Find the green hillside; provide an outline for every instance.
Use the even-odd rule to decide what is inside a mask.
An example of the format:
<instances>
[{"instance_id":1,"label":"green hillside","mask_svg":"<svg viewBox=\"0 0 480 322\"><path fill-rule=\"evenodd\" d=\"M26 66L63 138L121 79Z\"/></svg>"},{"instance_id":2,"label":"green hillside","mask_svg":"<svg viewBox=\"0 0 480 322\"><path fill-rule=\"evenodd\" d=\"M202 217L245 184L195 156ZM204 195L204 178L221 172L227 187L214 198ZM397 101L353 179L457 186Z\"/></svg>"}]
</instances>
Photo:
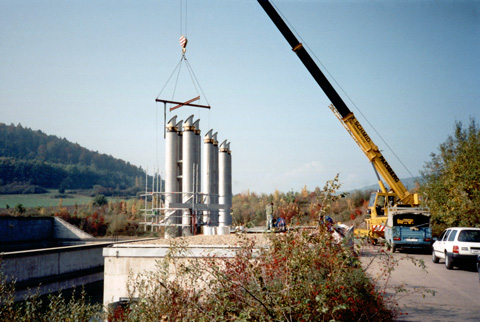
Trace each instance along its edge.
<instances>
[{"instance_id":1,"label":"green hillside","mask_svg":"<svg viewBox=\"0 0 480 322\"><path fill-rule=\"evenodd\" d=\"M100 190L107 194L111 194L115 191L127 191L133 193L143 187L145 172L140 168L124 161L105 154L91 151L67 140L46 134L41 131L34 131L21 125L7 125L0 122L0 194L15 193L41 193L48 189L91 189L95 186L96 190Z\"/></svg>"}]
</instances>

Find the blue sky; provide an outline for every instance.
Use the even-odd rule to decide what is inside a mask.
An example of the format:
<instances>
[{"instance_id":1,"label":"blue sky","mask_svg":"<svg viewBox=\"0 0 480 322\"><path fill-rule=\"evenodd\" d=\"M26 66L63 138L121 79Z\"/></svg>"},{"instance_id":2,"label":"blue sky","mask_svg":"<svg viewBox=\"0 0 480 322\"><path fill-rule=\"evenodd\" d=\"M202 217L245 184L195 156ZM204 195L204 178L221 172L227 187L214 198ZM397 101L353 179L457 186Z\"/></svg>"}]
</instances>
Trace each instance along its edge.
<instances>
[{"instance_id":1,"label":"blue sky","mask_svg":"<svg viewBox=\"0 0 480 322\"><path fill-rule=\"evenodd\" d=\"M257 2L252 0L89 1L0 1L0 122L17 124L67 139L89 149L123 159L152 172L154 166L164 171L163 105L153 102L165 85L160 98L184 101L201 94L200 104L211 104L211 111L184 107L166 116L184 119L193 114L200 118L202 134L213 128L221 141L228 139L231 143L233 163L233 192L251 191L264 192L299 190L305 185L311 191L339 173L343 190L357 189L376 182L374 173L366 158L329 109L329 101ZM338 83L334 85L401 178L416 175L440 144L453 132L455 120L467 125L471 116L480 122L480 75L480 1L393 1L275 0L275 4L295 30L301 40ZM197 92L183 63L175 88L175 76L166 83L182 56L178 40L185 32L189 41L186 56L202 89ZM406 170L387 147L382 137L410 172Z\"/></svg>"}]
</instances>

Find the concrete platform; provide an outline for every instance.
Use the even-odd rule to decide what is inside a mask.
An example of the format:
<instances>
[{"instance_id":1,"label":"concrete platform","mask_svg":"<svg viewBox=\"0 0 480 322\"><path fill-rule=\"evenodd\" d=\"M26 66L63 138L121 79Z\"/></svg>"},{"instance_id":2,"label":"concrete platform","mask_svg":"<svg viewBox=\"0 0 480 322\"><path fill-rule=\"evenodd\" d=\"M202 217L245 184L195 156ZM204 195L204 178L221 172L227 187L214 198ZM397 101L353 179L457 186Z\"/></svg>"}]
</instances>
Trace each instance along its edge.
<instances>
[{"instance_id":1,"label":"concrete platform","mask_svg":"<svg viewBox=\"0 0 480 322\"><path fill-rule=\"evenodd\" d=\"M170 242L179 243L183 245L184 249L180 254L175 254L175 258L187 260L194 259L200 259L213 260L234 257L241 246L238 244L243 240L234 234L228 235L200 235L182 238L178 238L167 240L161 239L124 244L116 244L103 249L104 263L104 306L119 302L123 299L129 297L127 286L130 276L135 276L141 273L151 272L156 270L157 262L164 259L171 250ZM267 242L263 234L248 234L246 238L254 238L259 247L267 247Z\"/></svg>"}]
</instances>

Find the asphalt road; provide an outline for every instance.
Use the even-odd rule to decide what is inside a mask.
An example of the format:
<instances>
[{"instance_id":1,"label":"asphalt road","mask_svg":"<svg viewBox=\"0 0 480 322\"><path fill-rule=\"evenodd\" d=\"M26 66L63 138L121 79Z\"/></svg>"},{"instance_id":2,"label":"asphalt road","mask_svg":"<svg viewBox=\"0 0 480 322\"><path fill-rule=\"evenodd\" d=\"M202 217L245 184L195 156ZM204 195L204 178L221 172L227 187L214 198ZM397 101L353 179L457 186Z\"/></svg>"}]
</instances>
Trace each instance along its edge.
<instances>
[{"instance_id":1,"label":"asphalt road","mask_svg":"<svg viewBox=\"0 0 480 322\"><path fill-rule=\"evenodd\" d=\"M397 252L392 256L397 264L393 264L394 269L388 278L383 269L387 256L382 255L381 246L364 246L361 252L362 263L368 273L376 283L377 287L386 290L386 297L393 296L396 300L401 313L397 321L480 321L480 284L478 274L474 267L446 270L443 259L439 264L434 264L431 259L431 255L418 252ZM407 293L395 291L399 288L405 289ZM428 290L435 291L434 296ZM421 261L425 264L423 269Z\"/></svg>"}]
</instances>

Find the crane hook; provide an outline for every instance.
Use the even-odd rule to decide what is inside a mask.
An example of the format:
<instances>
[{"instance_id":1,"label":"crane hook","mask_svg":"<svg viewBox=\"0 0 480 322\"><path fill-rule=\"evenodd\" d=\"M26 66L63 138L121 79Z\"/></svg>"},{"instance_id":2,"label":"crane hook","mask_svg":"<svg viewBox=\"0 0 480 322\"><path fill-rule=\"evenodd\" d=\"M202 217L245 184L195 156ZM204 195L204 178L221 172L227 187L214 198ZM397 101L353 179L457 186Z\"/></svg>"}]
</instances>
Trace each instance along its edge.
<instances>
[{"instance_id":1,"label":"crane hook","mask_svg":"<svg viewBox=\"0 0 480 322\"><path fill-rule=\"evenodd\" d=\"M186 37L182 35L179 40L180 44L182 48L182 52L185 53L186 51L186 46L188 41Z\"/></svg>"}]
</instances>

